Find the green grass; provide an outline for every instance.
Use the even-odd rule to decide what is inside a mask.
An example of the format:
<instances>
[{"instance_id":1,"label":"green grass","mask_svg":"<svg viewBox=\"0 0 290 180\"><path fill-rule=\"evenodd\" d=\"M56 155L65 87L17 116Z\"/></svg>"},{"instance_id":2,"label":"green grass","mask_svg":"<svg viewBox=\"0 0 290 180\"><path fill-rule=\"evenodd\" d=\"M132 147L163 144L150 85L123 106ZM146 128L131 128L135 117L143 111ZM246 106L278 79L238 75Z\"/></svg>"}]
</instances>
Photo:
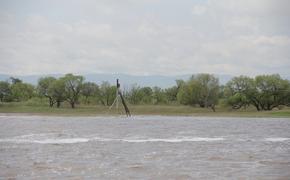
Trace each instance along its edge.
<instances>
[{"instance_id":1,"label":"green grass","mask_svg":"<svg viewBox=\"0 0 290 180\"><path fill-rule=\"evenodd\" d=\"M290 110L286 111L279 111L271 112L270 114L277 117L290 117Z\"/></svg>"},{"instance_id":2,"label":"green grass","mask_svg":"<svg viewBox=\"0 0 290 180\"><path fill-rule=\"evenodd\" d=\"M172 106L166 105L162 106L157 105L153 106L135 106L131 107L132 111L135 114L146 115L172 115L193 116L203 116L224 117L290 117L290 110L289 108L282 110L265 111L261 111L259 112L252 108L246 109L237 110L233 110L229 108L222 107L218 107L216 108L216 112L214 112L210 109L194 107L178 105L179 106Z\"/></svg>"},{"instance_id":3,"label":"green grass","mask_svg":"<svg viewBox=\"0 0 290 180\"><path fill-rule=\"evenodd\" d=\"M99 114L100 115L104 115L113 113L115 112L110 112L107 107L101 106L83 106L77 107L73 109L68 106L57 108L55 107L51 108L47 106L33 106L20 104L14 103L8 103L10 104L0 105L0 113L21 113L45 115L54 115L75 116L90 116Z\"/></svg>"},{"instance_id":4,"label":"green grass","mask_svg":"<svg viewBox=\"0 0 290 180\"><path fill-rule=\"evenodd\" d=\"M253 108L244 109L238 110L233 110L227 107L217 107L215 113L210 109L179 105L138 105L134 106L130 105L129 107L132 115L158 115L181 116L201 116L224 117L290 117L290 108L284 108L283 110L263 111L258 112ZM85 106L84 105L78 106L74 109L70 108L68 104L66 104L60 108L55 107L51 108L46 105L42 103L19 102L17 103L0 103L0 113L21 113L35 115L41 115L64 116L104 116L124 114L122 106L117 111L115 107L110 110L109 111L109 107L97 105Z\"/></svg>"}]
</instances>

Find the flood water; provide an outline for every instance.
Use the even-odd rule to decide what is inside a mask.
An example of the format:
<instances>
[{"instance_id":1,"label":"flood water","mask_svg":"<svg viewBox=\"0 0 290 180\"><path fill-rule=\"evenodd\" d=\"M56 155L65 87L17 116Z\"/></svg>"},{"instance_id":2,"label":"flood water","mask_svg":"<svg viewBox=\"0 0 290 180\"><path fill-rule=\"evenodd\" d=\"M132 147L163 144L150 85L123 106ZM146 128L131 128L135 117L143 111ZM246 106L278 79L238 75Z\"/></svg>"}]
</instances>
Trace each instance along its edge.
<instances>
[{"instance_id":1,"label":"flood water","mask_svg":"<svg viewBox=\"0 0 290 180\"><path fill-rule=\"evenodd\" d=\"M120 117L56 117L0 115L0 179L290 179L290 119L250 118L177 117L155 116L139 116L130 118Z\"/></svg>"}]
</instances>

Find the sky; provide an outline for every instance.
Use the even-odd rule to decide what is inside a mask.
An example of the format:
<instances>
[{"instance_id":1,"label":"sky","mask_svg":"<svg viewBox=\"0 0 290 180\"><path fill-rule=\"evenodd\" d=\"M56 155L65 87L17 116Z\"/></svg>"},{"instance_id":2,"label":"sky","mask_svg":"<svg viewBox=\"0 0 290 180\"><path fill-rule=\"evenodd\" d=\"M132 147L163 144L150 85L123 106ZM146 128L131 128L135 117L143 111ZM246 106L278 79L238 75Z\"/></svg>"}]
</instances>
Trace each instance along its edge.
<instances>
[{"instance_id":1,"label":"sky","mask_svg":"<svg viewBox=\"0 0 290 180\"><path fill-rule=\"evenodd\" d=\"M74 73L78 74L101 73L119 73L133 75L175 75L204 73L254 76L260 74L269 74L278 73L282 75L290 75L290 0L285 0L0 0L0 74L21 75L56 74Z\"/></svg>"}]
</instances>

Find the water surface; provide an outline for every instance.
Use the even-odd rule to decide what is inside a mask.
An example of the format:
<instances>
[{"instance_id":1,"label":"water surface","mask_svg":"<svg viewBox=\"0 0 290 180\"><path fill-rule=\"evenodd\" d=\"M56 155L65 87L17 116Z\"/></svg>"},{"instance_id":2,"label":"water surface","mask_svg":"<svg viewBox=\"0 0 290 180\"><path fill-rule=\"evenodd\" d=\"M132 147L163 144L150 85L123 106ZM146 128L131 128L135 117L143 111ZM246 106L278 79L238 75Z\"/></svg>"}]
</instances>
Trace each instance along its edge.
<instances>
[{"instance_id":1,"label":"water surface","mask_svg":"<svg viewBox=\"0 0 290 180\"><path fill-rule=\"evenodd\" d=\"M231 179L245 178L258 179L288 179L290 175L290 119L254 118L224 118L202 117L139 116L131 118L119 117L53 117L31 116L9 116L1 115L0 120L0 179L7 179L11 178L24 179L121 179Z\"/></svg>"}]
</instances>

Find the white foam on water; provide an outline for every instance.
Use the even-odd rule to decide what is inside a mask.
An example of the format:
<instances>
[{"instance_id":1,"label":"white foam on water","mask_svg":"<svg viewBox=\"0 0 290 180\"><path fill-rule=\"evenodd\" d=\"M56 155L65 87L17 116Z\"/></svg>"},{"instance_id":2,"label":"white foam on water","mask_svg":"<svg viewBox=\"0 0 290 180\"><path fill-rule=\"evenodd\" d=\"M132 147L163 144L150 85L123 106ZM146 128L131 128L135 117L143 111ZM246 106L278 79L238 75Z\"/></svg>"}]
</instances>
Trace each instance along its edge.
<instances>
[{"instance_id":1,"label":"white foam on water","mask_svg":"<svg viewBox=\"0 0 290 180\"><path fill-rule=\"evenodd\" d=\"M78 143L82 143L90 141L90 139L84 138L69 138L65 139L53 139L37 140L33 141L33 143L46 144L69 144Z\"/></svg>"},{"instance_id":2,"label":"white foam on water","mask_svg":"<svg viewBox=\"0 0 290 180\"><path fill-rule=\"evenodd\" d=\"M25 139L0 139L0 142L13 143L28 143L45 144L65 144L82 143L87 142L90 140L86 138L67 138L65 139L45 139L41 140Z\"/></svg>"},{"instance_id":3,"label":"white foam on water","mask_svg":"<svg viewBox=\"0 0 290 180\"><path fill-rule=\"evenodd\" d=\"M95 141L100 141L104 142L113 141L127 142L132 143L138 143L155 142L165 142L172 143L189 142L193 142L204 141L208 142L213 141L221 141L225 139L223 138L209 138L195 137L191 137L173 138L142 138L128 138L120 139L104 138L96 137L92 139Z\"/></svg>"},{"instance_id":4,"label":"white foam on water","mask_svg":"<svg viewBox=\"0 0 290 180\"><path fill-rule=\"evenodd\" d=\"M290 138L285 138L280 137L276 138L266 138L265 141L278 142L286 141L290 140Z\"/></svg>"},{"instance_id":5,"label":"white foam on water","mask_svg":"<svg viewBox=\"0 0 290 180\"><path fill-rule=\"evenodd\" d=\"M225 139L223 138L204 138L198 137L195 137L191 138L179 138L163 139L154 138L148 139L121 139L121 141L133 143L138 143L155 142L164 142L173 143L190 142L198 142L203 141L207 142L214 141L221 141Z\"/></svg>"},{"instance_id":6,"label":"white foam on water","mask_svg":"<svg viewBox=\"0 0 290 180\"><path fill-rule=\"evenodd\" d=\"M222 141L227 140L223 137L190 137L184 136L186 137L163 138L137 137L139 136L134 137L120 138L106 138L97 136L81 137L76 137L76 135L59 133L47 133L45 134L33 134L23 135L5 139L0 139L0 143L25 143L48 144L72 144L76 143L99 142L115 142L138 143L151 143L158 142L171 143L194 142L207 142ZM281 142L290 140L290 138L276 137L272 138L258 139L257 140L249 139L252 141L260 141ZM240 139L228 139L231 141L243 141ZM244 141L250 141L245 139Z\"/></svg>"},{"instance_id":7,"label":"white foam on water","mask_svg":"<svg viewBox=\"0 0 290 180\"><path fill-rule=\"evenodd\" d=\"M224 140L224 138L218 137L219 138L197 137L191 137L169 138L142 138L138 137L138 138L134 137L130 138L111 138L93 137L89 138L77 137L62 137L57 135L59 134L48 133L50 134L33 134L18 136L11 138L4 139L0 139L0 144L1 142L12 143L26 143L47 144L66 144L81 143L85 143L90 141L105 142L119 142L136 143L140 143L161 142L171 143L192 142L198 142L202 141L206 142L215 141L220 141Z\"/></svg>"},{"instance_id":8,"label":"white foam on water","mask_svg":"<svg viewBox=\"0 0 290 180\"><path fill-rule=\"evenodd\" d=\"M53 133L44 133L40 134L31 134L23 135L5 139L0 139L0 142L13 143L28 143L47 144L65 144L80 143L87 142L91 139L86 138L72 137L71 138L72 135L71 134Z\"/></svg>"},{"instance_id":9,"label":"white foam on water","mask_svg":"<svg viewBox=\"0 0 290 180\"><path fill-rule=\"evenodd\" d=\"M99 137L95 137L90 140L96 141L105 142L116 141L120 141L120 139L104 138Z\"/></svg>"}]
</instances>

